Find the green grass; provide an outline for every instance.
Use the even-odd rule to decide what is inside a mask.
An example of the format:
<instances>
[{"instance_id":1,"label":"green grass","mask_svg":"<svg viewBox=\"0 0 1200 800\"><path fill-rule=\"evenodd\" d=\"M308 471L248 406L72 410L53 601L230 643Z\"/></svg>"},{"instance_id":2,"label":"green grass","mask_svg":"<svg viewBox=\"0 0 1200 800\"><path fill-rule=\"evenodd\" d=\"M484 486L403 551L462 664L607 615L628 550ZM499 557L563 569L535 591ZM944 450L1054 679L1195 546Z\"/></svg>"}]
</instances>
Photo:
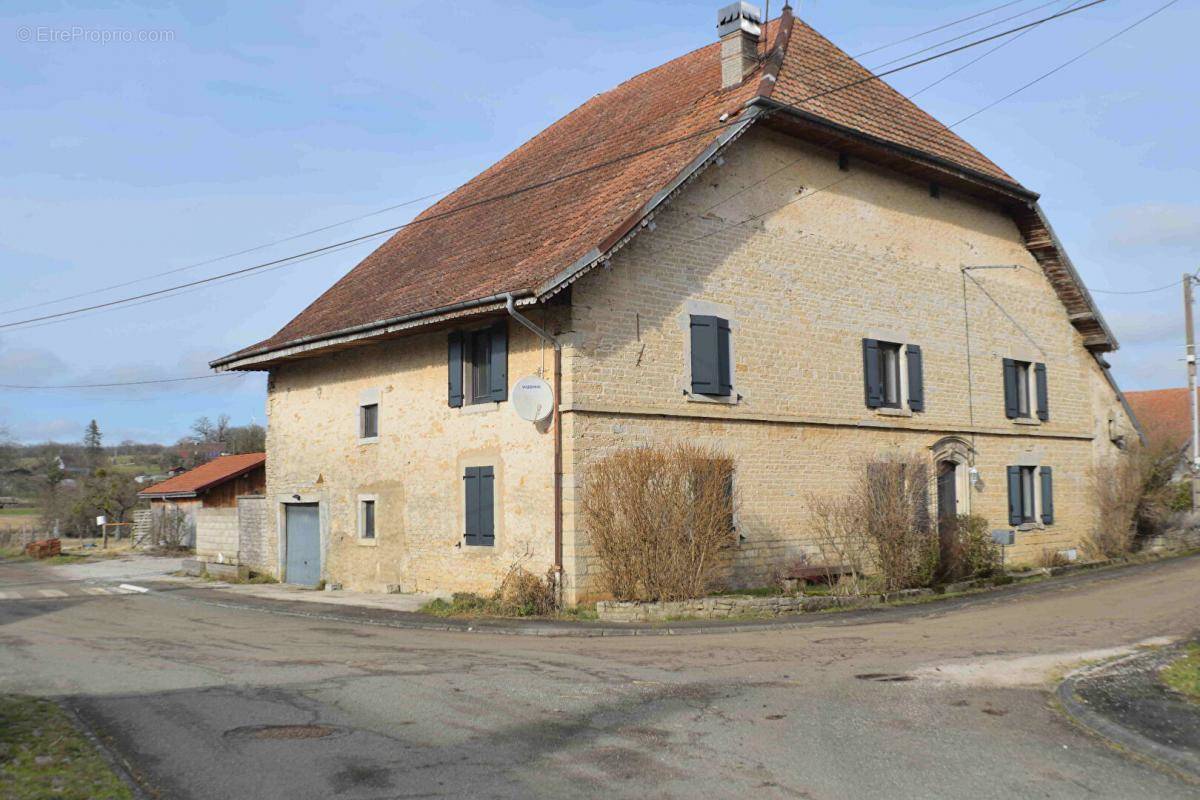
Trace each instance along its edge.
<instances>
[{"instance_id":1,"label":"green grass","mask_svg":"<svg viewBox=\"0 0 1200 800\"><path fill-rule=\"evenodd\" d=\"M23 560L28 558L24 553L24 548L18 547L0 547L0 559L21 559Z\"/></svg>"},{"instance_id":2,"label":"green grass","mask_svg":"<svg viewBox=\"0 0 1200 800\"><path fill-rule=\"evenodd\" d=\"M21 507L6 507L4 508L0 508L0 516L37 516L38 512L37 508Z\"/></svg>"},{"instance_id":3,"label":"green grass","mask_svg":"<svg viewBox=\"0 0 1200 800\"><path fill-rule=\"evenodd\" d=\"M8 800L71 800L102 797L106 800L132 800L131 792L58 706L44 699L0 694L0 796Z\"/></svg>"},{"instance_id":4,"label":"green grass","mask_svg":"<svg viewBox=\"0 0 1200 800\"><path fill-rule=\"evenodd\" d=\"M1193 703L1200 704L1200 644L1190 644L1184 651L1183 655L1164 669L1161 674L1161 678L1168 687L1181 694Z\"/></svg>"}]
</instances>

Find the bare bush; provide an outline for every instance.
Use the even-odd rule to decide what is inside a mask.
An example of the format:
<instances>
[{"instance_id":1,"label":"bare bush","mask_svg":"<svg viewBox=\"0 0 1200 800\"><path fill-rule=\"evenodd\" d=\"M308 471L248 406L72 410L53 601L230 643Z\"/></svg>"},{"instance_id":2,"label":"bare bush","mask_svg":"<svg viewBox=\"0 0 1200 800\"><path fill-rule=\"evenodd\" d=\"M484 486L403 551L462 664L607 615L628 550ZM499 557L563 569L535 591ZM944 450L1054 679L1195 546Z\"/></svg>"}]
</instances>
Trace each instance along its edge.
<instances>
[{"instance_id":1,"label":"bare bush","mask_svg":"<svg viewBox=\"0 0 1200 800\"><path fill-rule=\"evenodd\" d=\"M150 537L154 546L170 550L178 550L187 549L194 533L194 523L182 509L172 507L163 509L152 514Z\"/></svg>"},{"instance_id":2,"label":"bare bush","mask_svg":"<svg viewBox=\"0 0 1200 800\"><path fill-rule=\"evenodd\" d=\"M850 571L839 584L839 590L860 591L867 575L873 573L884 592L925 586L932 582L938 561L938 542L929 508L928 465L919 457L861 464L845 495L838 497L809 495L808 503L822 557L826 564Z\"/></svg>"},{"instance_id":3,"label":"bare bush","mask_svg":"<svg viewBox=\"0 0 1200 800\"><path fill-rule=\"evenodd\" d=\"M1091 477L1097 505L1096 525L1084 540L1084 548L1091 557L1112 558L1129 553L1134 549L1137 535L1152 535L1162 530L1170 519L1173 494L1171 479L1179 461L1179 449L1161 445L1134 446L1131 450L1094 468Z\"/></svg>"},{"instance_id":4,"label":"bare bush","mask_svg":"<svg viewBox=\"0 0 1200 800\"><path fill-rule=\"evenodd\" d=\"M589 536L602 568L600 577L606 590L618 600L677 600L704 596L715 587L725 562L725 555L734 542L733 517L735 502L732 485L733 460L712 450L687 444L658 448L645 447L618 451L589 467L582 508Z\"/></svg>"},{"instance_id":5,"label":"bare bush","mask_svg":"<svg viewBox=\"0 0 1200 800\"><path fill-rule=\"evenodd\" d=\"M552 614L557 608L557 598L555 572L552 567L543 580L515 564L505 576L496 594L496 599L504 615L521 616L538 616Z\"/></svg>"}]
</instances>

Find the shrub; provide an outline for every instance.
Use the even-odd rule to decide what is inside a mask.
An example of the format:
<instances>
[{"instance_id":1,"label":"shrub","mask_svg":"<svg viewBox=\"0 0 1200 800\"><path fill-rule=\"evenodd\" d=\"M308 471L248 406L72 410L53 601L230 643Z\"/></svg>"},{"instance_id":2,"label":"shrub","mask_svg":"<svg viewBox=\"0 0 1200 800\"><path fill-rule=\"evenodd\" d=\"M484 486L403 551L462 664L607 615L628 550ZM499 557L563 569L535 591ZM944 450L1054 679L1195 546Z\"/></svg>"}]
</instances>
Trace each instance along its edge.
<instances>
[{"instance_id":1,"label":"shrub","mask_svg":"<svg viewBox=\"0 0 1200 800\"><path fill-rule=\"evenodd\" d=\"M838 591L862 591L868 573L874 573L880 590L891 591L926 586L932 582L938 561L939 542L930 513L928 491L928 467L923 459L914 457L862 464L845 495L836 497L814 495L809 497L808 503L822 559L826 564L839 565L851 573L838 582Z\"/></svg>"},{"instance_id":2,"label":"shrub","mask_svg":"<svg viewBox=\"0 0 1200 800\"><path fill-rule=\"evenodd\" d=\"M503 613L515 616L535 616L553 613L557 606L556 580L553 568L548 571L544 580L539 578L518 566L514 566L505 577L498 590L496 597Z\"/></svg>"},{"instance_id":3,"label":"shrub","mask_svg":"<svg viewBox=\"0 0 1200 800\"><path fill-rule=\"evenodd\" d=\"M1135 446L1128 452L1096 467L1091 474L1097 506L1096 527L1085 537L1084 548L1093 557L1111 558L1123 555L1134 550L1137 535L1151 535L1163 529L1169 518L1173 492L1171 480L1180 458L1176 448L1159 445Z\"/></svg>"},{"instance_id":4,"label":"shrub","mask_svg":"<svg viewBox=\"0 0 1200 800\"><path fill-rule=\"evenodd\" d=\"M1043 548L1040 554L1036 559L1037 566L1045 568L1053 568L1066 565L1070 563L1066 555L1061 551L1050 548Z\"/></svg>"},{"instance_id":5,"label":"shrub","mask_svg":"<svg viewBox=\"0 0 1200 800\"><path fill-rule=\"evenodd\" d=\"M712 450L688 444L659 448L646 447L617 451L589 467L582 507L586 527L601 566L601 579L604 589L618 600L676 600L703 596L716 586L729 548L734 544L733 517L735 502L732 485L733 460Z\"/></svg>"},{"instance_id":6,"label":"shrub","mask_svg":"<svg viewBox=\"0 0 1200 800\"><path fill-rule=\"evenodd\" d=\"M187 543L193 540L194 534L194 523L183 510L175 507L167 507L152 513L151 520L150 541L156 547L168 550L178 550L187 549Z\"/></svg>"},{"instance_id":7,"label":"shrub","mask_svg":"<svg viewBox=\"0 0 1200 800\"><path fill-rule=\"evenodd\" d=\"M977 515L958 515L954 524L954 530L944 538L938 573L941 580L952 581L975 577L987 577L998 573L1003 566L1000 546L992 540L988 519Z\"/></svg>"}]
</instances>

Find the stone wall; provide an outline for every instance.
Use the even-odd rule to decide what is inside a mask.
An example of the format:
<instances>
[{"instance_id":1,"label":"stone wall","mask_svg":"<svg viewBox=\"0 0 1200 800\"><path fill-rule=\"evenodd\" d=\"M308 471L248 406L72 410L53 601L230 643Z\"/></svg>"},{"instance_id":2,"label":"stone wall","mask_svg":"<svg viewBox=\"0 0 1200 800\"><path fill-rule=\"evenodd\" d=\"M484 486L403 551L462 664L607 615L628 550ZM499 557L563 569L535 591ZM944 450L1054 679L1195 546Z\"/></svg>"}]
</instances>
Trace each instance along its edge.
<instances>
[{"instance_id":1,"label":"stone wall","mask_svg":"<svg viewBox=\"0 0 1200 800\"><path fill-rule=\"evenodd\" d=\"M203 507L195 510L196 540L195 549L197 556L209 560L237 563L239 551L239 539L238 512L237 508L211 508Z\"/></svg>"},{"instance_id":2,"label":"stone wall","mask_svg":"<svg viewBox=\"0 0 1200 800\"><path fill-rule=\"evenodd\" d=\"M278 574L278 558L274 540L267 533L267 502L264 496L247 496L237 497L237 518L239 542L238 563L248 567L256 572L274 576Z\"/></svg>"},{"instance_id":3,"label":"stone wall","mask_svg":"<svg viewBox=\"0 0 1200 800\"><path fill-rule=\"evenodd\" d=\"M933 199L926 185L854 161L848 174L838 171L836 155L763 130L746 136L718 168L711 168L617 255L610 269L595 270L574 284L565 400L568 441L565 553L568 596L577 600L598 596L597 565L575 499L586 487L588 465L618 448L683 441L702 443L733 456L740 504L737 525L740 540L730 580L733 586L761 584L788 561L816 555L807 515L810 495L844 493L848 477L871 461L917 454L932 466L947 445L968 456L982 482L963 492L963 509L986 516L993 527L1008 527L1006 466L1051 466L1054 470L1055 522L1024 525L1008 555L1011 563L1032 562L1046 549L1076 547L1095 520L1090 478L1094 464L1119 455L1111 436L1133 430L1116 396L1009 217L997 208L945 191ZM925 412L867 408L863 399L862 338L920 344L924 358ZM735 403L716 402L690 395L689 314L714 314L731 320ZM1050 419L1014 421L1004 415L1002 359L1047 363ZM962 265L1018 266L963 275Z\"/></svg>"}]
</instances>

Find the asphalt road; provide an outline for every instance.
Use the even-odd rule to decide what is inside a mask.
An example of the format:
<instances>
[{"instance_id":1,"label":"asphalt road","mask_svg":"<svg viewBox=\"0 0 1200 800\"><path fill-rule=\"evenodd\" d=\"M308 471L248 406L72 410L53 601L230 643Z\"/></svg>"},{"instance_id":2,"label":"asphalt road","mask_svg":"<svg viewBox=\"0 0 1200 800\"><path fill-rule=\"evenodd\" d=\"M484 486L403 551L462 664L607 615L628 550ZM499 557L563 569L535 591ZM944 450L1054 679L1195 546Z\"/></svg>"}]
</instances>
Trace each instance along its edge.
<instances>
[{"instance_id":1,"label":"asphalt road","mask_svg":"<svg viewBox=\"0 0 1200 800\"><path fill-rule=\"evenodd\" d=\"M952 607L920 606L876 620L846 622L833 614L801 629L673 637L551 638L407 630L207 605L169 591L140 594L89 593L36 565L0 564L0 592L16 590L22 599L0 600L0 691L64 696L131 767L151 797L180 798L638 797L873 798L1196 798L1200 789L1131 760L1071 726L1053 709L1051 677L1070 664L1154 637L1190 635L1200 622L1200 557L1087 576L1039 590Z\"/></svg>"}]
</instances>

